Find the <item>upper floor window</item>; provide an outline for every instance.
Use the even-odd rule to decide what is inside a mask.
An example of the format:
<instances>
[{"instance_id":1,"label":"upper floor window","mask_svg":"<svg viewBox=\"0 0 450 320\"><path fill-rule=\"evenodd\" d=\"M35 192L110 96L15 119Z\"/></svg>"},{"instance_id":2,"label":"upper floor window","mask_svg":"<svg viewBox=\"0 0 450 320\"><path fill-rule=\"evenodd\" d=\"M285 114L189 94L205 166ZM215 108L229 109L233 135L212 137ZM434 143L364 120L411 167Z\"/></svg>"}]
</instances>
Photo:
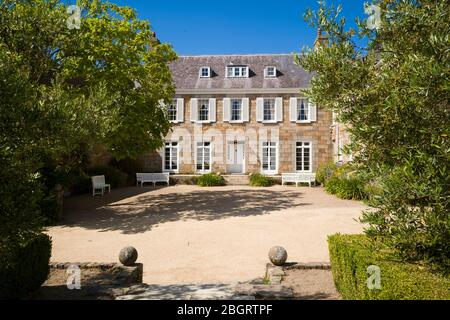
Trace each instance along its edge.
<instances>
[{"instance_id":1,"label":"upper floor window","mask_svg":"<svg viewBox=\"0 0 450 320\"><path fill-rule=\"evenodd\" d=\"M202 67L200 70L200 77L203 78L210 78L211 76L211 71L210 67Z\"/></svg>"},{"instance_id":2,"label":"upper floor window","mask_svg":"<svg viewBox=\"0 0 450 320\"><path fill-rule=\"evenodd\" d=\"M264 99L263 110L263 120L266 121L274 121L276 120L276 116L275 99L273 98L266 98Z\"/></svg>"},{"instance_id":3,"label":"upper floor window","mask_svg":"<svg viewBox=\"0 0 450 320\"><path fill-rule=\"evenodd\" d=\"M276 67L272 66L269 66L265 68L265 77L268 78L276 77L277 75L277 71Z\"/></svg>"},{"instance_id":4,"label":"upper floor window","mask_svg":"<svg viewBox=\"0 0 450 320\"><path fill-rule=\"evenodd\" d=\"M298 99L297 106L297 121L309 121L309 106L308 99Z\"/></svg>"},{"instance_id":5,"label":"upper floor window","mask_svg":"<svg viewBox=\"0 0 450 320\"><path fill-rule=\"evenodd\" d=\"M242 110L243 112L242 105L242 99L232 99L231 102L231 121L242 121Z\"/></svg>"},{"instance_id":6,"label":"upper floor window","mask_svg":"<svg viewBox=\"0 0 450 320\"><path fill-rule=\"evenodd\" d=\"M168 117L169 121L177 121L177 101L178 100L174 99L168 107Z\"/></svg>"},{"instance_id":7,"label":"upper floor window","mask_svg":"<svg viewBox=\"0 0 450 320\"><path fill-rule=\"evenodd\" d=\"M248 77L249 71L249 70L248 66L228 66L227 69L227 76L228 78L241 77Z\"/></svg>"},{"instance_id":8,"label":"upper floor window","mask_svg":"<svg viewBox=\"0 0 450 320\"><path fill-rule=\"evenodd\" d=\"M209 121L209 99L199 99L198 102L198 120L201 121Z\"/></svg>"}]
</instances>

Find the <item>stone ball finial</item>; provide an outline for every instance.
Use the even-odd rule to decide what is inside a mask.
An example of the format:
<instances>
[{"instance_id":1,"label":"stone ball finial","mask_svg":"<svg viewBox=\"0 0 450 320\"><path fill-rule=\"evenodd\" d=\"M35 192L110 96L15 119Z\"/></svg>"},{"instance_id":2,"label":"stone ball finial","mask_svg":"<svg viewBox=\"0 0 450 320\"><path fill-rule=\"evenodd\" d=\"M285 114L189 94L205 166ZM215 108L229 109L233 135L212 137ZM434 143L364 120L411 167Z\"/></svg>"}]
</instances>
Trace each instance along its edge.
<instances>
[{"instance_id":1,"label":"stone ball finial","mask_svg":"<svg viewBox=\"0 0 450 320\"><path fill-rule=\"evenodd\" d=\"M122 249L119 254L119 261L125 266L129 266L133 265L136 261L138 257L138 253L136 249L133 247L129 246Z\"/></svg>"},{"instance_id":2,"label":"stone ball finial","mask_svg":"<svg viewBox=\"0 0 450 320\"><path fill-rule=\"evenodd\" d=\"M283 247L279 246L274 246L276 247L271 248L269 252L269 258L273 265L274 264L276 266L280 266L284 265L287 260L288 254L287 256L287 252Z\"/></svg>"}]
</instances>

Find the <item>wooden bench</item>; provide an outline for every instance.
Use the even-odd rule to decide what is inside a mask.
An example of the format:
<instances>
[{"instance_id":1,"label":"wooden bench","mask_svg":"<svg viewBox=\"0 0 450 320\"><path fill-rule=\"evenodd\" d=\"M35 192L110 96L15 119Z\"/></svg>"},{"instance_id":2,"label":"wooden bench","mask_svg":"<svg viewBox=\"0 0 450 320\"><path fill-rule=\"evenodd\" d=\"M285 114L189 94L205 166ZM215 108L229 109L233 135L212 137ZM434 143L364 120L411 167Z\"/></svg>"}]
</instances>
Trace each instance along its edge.
<instances>
[{"instance_id":1,"label":"wooden bench","mask_svg":"<svg viewBox=\"0 0 450 320\"><path fill-rule=\"evenodd\" d=\"M282 186L286 183L295 183L297 187L299 183L308 183L311 188L312 184L316 185L315 184L316 178L316 174L314 173L283 173L282 176Z\"/></svg>"},{"instance_id":2,"label":"wooden bench","mask_svg":"<svg viewBox=\"0 0 450 320\"><path fill-rule=\"evenodd\" d=\"M141 187L146 183L153 183L154 186L156 186L156 183L160 182L162 183L166 183L169 187L169 182L170 174L168 173L136 173L136 180L137 186L141 186Z\"/></svg>"}]
</instances>

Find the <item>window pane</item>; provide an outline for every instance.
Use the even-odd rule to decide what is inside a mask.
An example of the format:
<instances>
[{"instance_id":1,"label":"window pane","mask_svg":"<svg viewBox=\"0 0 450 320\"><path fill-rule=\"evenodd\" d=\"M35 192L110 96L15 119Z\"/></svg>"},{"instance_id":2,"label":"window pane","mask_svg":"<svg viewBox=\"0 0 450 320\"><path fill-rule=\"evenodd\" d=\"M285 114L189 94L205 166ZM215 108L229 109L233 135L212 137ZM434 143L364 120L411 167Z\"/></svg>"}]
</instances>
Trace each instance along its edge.
<instances>
[{"instance_id":1,"label":"window pane","mask_svg":"<svg viewBox=\"0 0 450 320\"><path fill-rule=\"evenodd\" d=\"M310 148L304 148L304 155L303 159L304 163L304 169L305 171L309 171L310 169Z\"/></svg>"},{"instance_id":2,"label":"window pane","mask_svg":"<svg viewBox=\"0 0 450 320\"><path fill-rule=\"evenodd\" d=\"M198 117L199 121L208 121L209 119L209 100L207 99L200 99L199 102L199 107L198 111L199 115Z\"/></svg>"},{"instance_id":3,"label":"window pane","mask_svg":"<svg viewBox=\"0 0 450 320\"><path fill-rule=\"evenodd\" d=\"M171 155L172 159L171 164L171 170L177 170L178 154L178 146L177 148L176 143L173 143L173 146L171 150Z\"/></svg>"},{"instance_id":4,"label":"window pane","mask_svg":"<svg viewBox=\"0 0 450 320\"><path fill-rule=\"evenodd\" d=\"M298 115L298 121L307 121L309 117L309 109L308 100L306 99L299 99L298 102L298 111L297 109Z\"/></svg>"},{"instance_id":5,"label":"window pane","mask_svg":"<svg viewBox=\"0 0 450 320\"><path fill-rule=\"evenodd\" d=\"M275 99L264 99L264 121L271 121L275 120Z\"/></svg>"},{"instance_id":6,"label":"window pane","mask_svg":"<svg viewBox=\"0 0 450 320\"><path fill-rule=\"evenodd\" d=\"M243 119L241 119L242 109L242 100L240 99L233 99L232 101L231 120L234 121L239 121Z\"/></svg>"}]
</instances>

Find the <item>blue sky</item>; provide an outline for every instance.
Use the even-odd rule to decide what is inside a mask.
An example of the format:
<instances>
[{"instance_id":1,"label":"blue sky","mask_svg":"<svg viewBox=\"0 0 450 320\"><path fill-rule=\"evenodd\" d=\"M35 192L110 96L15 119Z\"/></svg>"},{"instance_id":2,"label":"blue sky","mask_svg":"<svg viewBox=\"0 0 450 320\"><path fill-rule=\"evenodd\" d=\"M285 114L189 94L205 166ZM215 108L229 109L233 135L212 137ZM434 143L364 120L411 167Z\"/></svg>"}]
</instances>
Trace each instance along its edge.
<instances>
[{"instance_id":1,"label":"blue sky","mask_svg":"<svg viewBox=\"0 0 450 320\"><path fill-rule=\"evenodd\" d=\"M130 6L136 8L140 18L149 20L161 41L171 43L179 55L218 54L288 53L297 52L304 46L311 46L316 36L317 31L307 25L303 18L303 14L308 7L313 8L318 8L316 0L211 0L152 0L148 1L138 0L111 0L117 4ZM335 4L342 3L343 7L343 14L349 22L353 22L356 16L364 17L363 3L368 0L329 0L326 2Z\"/></svg>"}]
</instances>

